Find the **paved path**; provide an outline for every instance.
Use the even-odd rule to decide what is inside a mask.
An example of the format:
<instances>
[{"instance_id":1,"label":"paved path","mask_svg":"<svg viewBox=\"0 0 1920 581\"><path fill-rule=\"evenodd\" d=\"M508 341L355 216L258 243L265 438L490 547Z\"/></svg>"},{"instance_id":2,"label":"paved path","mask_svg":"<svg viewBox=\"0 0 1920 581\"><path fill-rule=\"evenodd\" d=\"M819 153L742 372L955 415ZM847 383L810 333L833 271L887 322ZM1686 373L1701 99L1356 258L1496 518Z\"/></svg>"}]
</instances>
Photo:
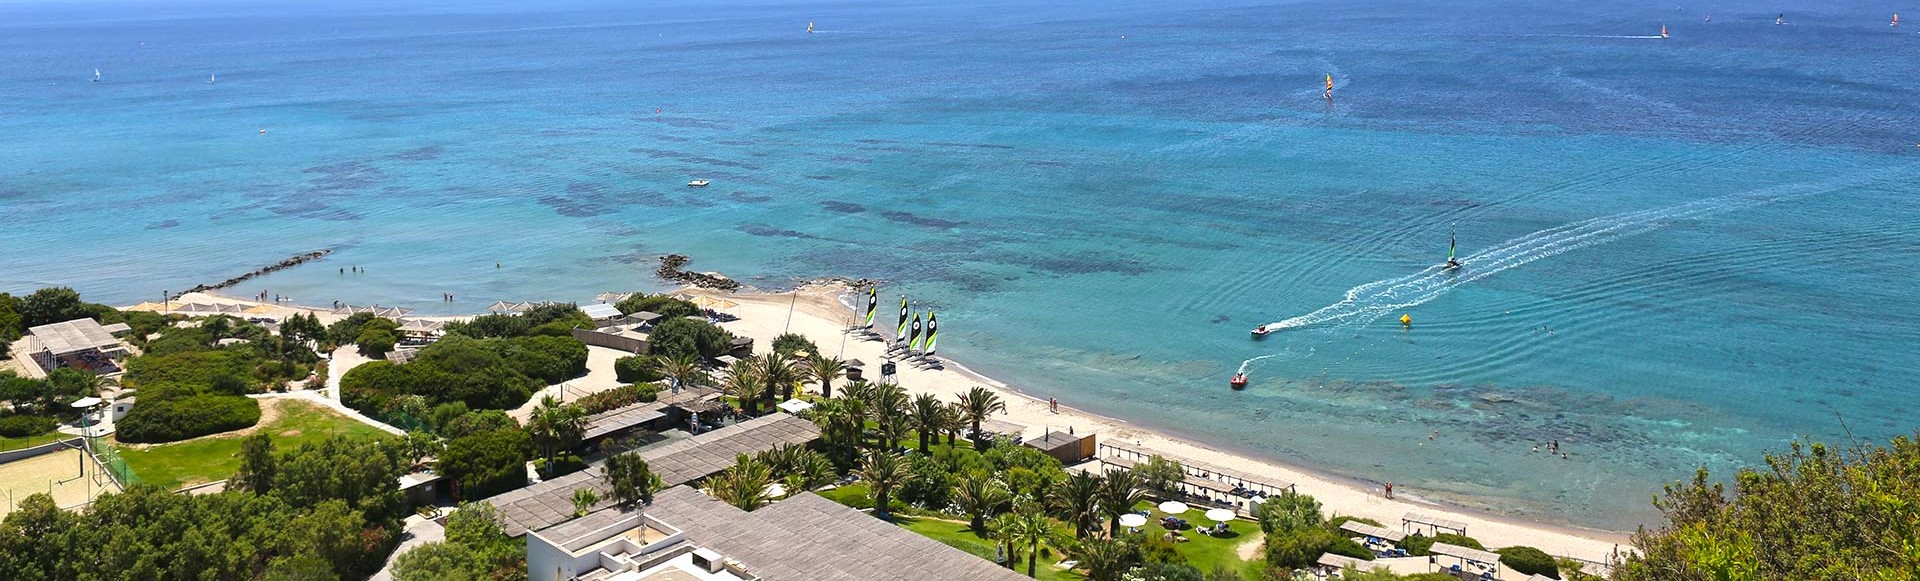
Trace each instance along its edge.
<instances>
[{"instance_id":1,"label":"paved path","mask_svg":"<svg viewBox=\"0 0 1920 581\"><path fill-rule=\"evenodd\" d=\"M371 577L368 581L391 581L392 577L390 571L399 556L415 548L425 544L445 541L445 528L433 520L426 519L418 515L407 517L402 542L388 558L382 569Z\"/></svg>"}]
</instances>

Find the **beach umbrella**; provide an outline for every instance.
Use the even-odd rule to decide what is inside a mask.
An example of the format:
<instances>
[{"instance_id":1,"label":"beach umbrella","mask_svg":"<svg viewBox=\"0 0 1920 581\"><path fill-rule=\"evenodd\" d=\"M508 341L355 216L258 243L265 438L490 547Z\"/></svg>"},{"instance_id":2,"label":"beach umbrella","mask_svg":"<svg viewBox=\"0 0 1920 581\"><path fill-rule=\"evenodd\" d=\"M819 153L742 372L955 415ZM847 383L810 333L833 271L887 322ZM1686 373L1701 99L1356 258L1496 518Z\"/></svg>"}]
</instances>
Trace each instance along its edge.
<instances>
[{"instance_id":1,"label":"beach umbrella","mask_svg":"<svg viewBox=\"0 0 1920 581\"><path fill-rule=\"evenodd\" d=\"M1130 527L1137 527L1145 525L1147 521L1147 516L1136 513L1128 513L1120 516L1118 520L1122 526Z\"/></svg>"},{"instance_id":2,"label":"beach umbrella","mask_svg":"<svg viewBox=\"0 0 1920 581\"><path fill-rule=\"evenodd\" d=\"M814 404L798 399L790 399L778 405L777 408L790 414L797 414L812 408Z\"/></svg>"},{"instance_id":3,"label":"beach umbrella","mask_svg":"<svg viewBox=\"0 0 1920 581\"><path fill-rule=\"evenodd\" d=\"M265 314L273 311L275 307L268 305L258 305L245 309L244 313L251 314Z\"/></svg>"},{"instance_id":4,"label":"beach umbrella","mask_svg":"<svg viewBox=\"0 0 1920 581\"><path fill-rule=\"evenodd\" d=\"M922 323L919 315L916 314L913 319L909 333L907 343L909 352L919 348L922 328Z\"/></svg>"},{"instance_id":5,"label":"beach umbrella","mask_svg":"<svg viewBox=\"0 0 1920 581\"><path fill-rule=\"evenodd\" d=\"M1206 511L1205 517L1216 522L1228 522L1234 520L1236 516L1234 512L1230 510L1222 508L1216 508Z\"/></svg>"},{"instance_id":6,"label":"beach umbrella","mask_svg":"<svg viewBox=\"0 0 1920 581\"><path fill-rule=\"evenodd\" d=\"M766 493L769 497L776 498L784 498L787 494L786 487L781 483L775 482L769 484L766 489Z\"/></svg>"},{"instance_id":7,"label":"beach umbrella","mask_svg":"<svg viewBox=\"0 0 1920 581\"><path fill-rule=\"evenodd\" d=\"M508 312L512 310L512 304L504 301L497 301L487 307L486 310L491 313L499 314Z\"/></svg>"},{"instance_id":8,"label":"beach umbrella","mask_svg":"<svg viewBox=\"0 0 1920 581\"><path fill-rule=\"evenodd\" d=\"M877 287L873 287L869 289L868 298L868 302L865 317L865 326L871 329L873 325L877 309Z\"/></svg>"},{"instance_id":9,"label":"beach umbrella","mask_svg":"<svg viewBox=\"0 0 1920 581\"><path fill-rule=\"evenodd\" d=\"M1157 507L1159 511L1169 515L1177 515L1185 512L1190 509L1185 503L1174 501L1167 501L1159 504Z\"/></svg>"},{"instance_id":10,"label":"beach umbrella","mask_svg":"<svg viewBox=\"0 0 1920 581\"><path fill-rule=\"evenodd\" d=\"M898 326L896 333L896 338L905 337L907 330L909 311L907 297L902 294L900 304Z\"/></svg>"},{"instance_id":11,"label":"beach umbrella","mask_svg":"<svg viewBox=\"0 0 1920 581\"><path fill-rule=\"evenodd\" d=\"M169 306L163 303L147 302L142 302L121 310L132 312L161 312Z\"/></svg>"},{"instance_id":12,"label":"beach umbrella","mask_svg":"<svg viewBox=\"0 0 1920 581\"><path fill-rule=\"evenodd\" d=\"M936 314L930 311L928 317L925 348L924 355L929 356L934 355L937 345L937 323Z\"/></svg>"}]
</instances>

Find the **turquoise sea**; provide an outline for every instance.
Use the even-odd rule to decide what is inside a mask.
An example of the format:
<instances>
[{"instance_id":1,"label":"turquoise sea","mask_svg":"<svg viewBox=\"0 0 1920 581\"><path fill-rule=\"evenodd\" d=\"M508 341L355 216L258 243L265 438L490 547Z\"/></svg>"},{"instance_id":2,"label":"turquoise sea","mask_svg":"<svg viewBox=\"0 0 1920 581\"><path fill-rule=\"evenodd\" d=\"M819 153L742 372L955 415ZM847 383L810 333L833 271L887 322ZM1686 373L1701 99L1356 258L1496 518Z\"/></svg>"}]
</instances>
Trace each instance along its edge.
<instances>
[{"instance_id":1,"label":"turquoise sea","mask_svg":"<svg viewBox=\"0 0 1920 581\"><path fill-rule=\"evenodd\" d=\"M298 302L406 305L427 312L475 312L494 300L588 300L596 291L656 289L655 256L671 252L769 289L823 274L885 279L888 305L902 294L941 313L945 353L1044 398L1435 499L1552 521L1625 529L1650 517L1649 495L1701 465L1724 474L1797 437L1882 439L1920 427L1915 378L1920 371L1920 205L1920 28L1887 26L1895 5L1857 0L1792 4L1780 26L1774 4L1464 0L1243 2L355 2L29 2L0 4L0 291L69 284L95 300L130 304L318 248L337 249L326 261L261 278L232 292L286 294ZM1465 268L1441 272L1449 230L1457 230ZM1254 343L1248 328L1286 319L1290 328ZM1225 381L1247 359L1253 385L1237 393ZM1528 451L1558 439L1569 460ZM1332 105L1320 99L1327 74L1339 85Z\"/></svg>"}]
</instances>

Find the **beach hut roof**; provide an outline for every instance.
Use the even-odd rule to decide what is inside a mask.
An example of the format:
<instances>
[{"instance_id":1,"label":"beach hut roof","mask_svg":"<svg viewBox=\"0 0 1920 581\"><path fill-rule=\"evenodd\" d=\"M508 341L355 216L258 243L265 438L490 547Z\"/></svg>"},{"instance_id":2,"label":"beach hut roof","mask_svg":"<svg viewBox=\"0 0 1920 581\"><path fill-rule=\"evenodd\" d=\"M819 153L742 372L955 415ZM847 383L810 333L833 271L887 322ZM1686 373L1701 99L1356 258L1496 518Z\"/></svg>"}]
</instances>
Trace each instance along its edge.
<instances>
[{"instance_id":1,"label":"beach hut roof","mask_svg":"<svg viewBox=\"0 0 1920 581\"><path fill-rule=\"evenodd\" d=\"M596 301L602 303L617 303L625 300L638 293L625 292L627 293L617 292L601 292L594 297Z\"/></svg>"},{"instance_id":2,"label":"beach hut roof","mask_svg":"<svg viewBox=\"0 0 1920 581\"><path fill-rule=\"evenodd\" d=\"M1341 570L1351 567L1357 570L1363 570L1363 568L1373 564L1357 559L1341 555L1329 553L1323 553L1315 563L1319 566L1332 569Z\"/></svg>"},{"instance_id":3,"label":"beach hut roof","mask_svg":"<svg viewBox=\"0 0 1920 581\"><path fill-rule=\"evenodd\" d=\"M1431 553L1459 558L1472 562L1490 565L1498 563L1500 558L1498 553L1445 543L1436 542L1429 549Z\"/></svg>"},{"instance_id":4,"label":"beach hut roof","mask_svg":"<svg viewBox=\"0 0 1920 581\"><path fill-rule=\"evenodd\" d=\"M35 337L43 348L56 356L95 350L103 350L113 348L120 345L120 341L95 320L88 318L32 327L27 332Z\"/></svg>"},{"instance_id":5,"label":"beach hut roof","mask_svg":"<svg viewBox=\"0 0 1920 581\"><path fill-rule=\"evenodd\" d=\"M1466 523L1457 520L1437 517L1415 512L1408 512L1403 517L1403 523L1421 524L1454 531L1464 535L1467 527Z\"/></svg>"},{"instance_id":6,"label":"beach hut roof","mask_svg":"<svg viewBox=\"0 0 1920 581\"><path fill-rule=\"evenodd\" d=\"M660 314L646 311L639 311L626 316L629 320L640 323L649 323L664 317Z\"/></svg>"},{"instance_id":7,"label":"beach hut roof","mask_svg":"<svg viewBox=\"0 0 1920 581\"><path fill-rule=\"evenodd\" d=\"M135 305L124 308L123 311L136 312L161 312L164 310L170 310L169 305L165 303L147 302L142 302Z\"/></svg>"},{"instance_id":8,"label":"beach hut roof","mask_svg":"<svg viewBox=\"0 0 1920 581\"><path fill-rule=\"evenodd\" d=\"M273 311L274 307L262 304L263 305L255 305L244 310L245 313L250 314L265 314Z\"/></svg>"},{"instance_id":9,"label":"beach hut roof","mask_svg":"<svg viewBox=\"0 0 1920 581\"><path fill-rule=\"evenodd\" d=\"M487 307L486 310L492 313L502 313L511 312L514 308L514 304L504 301L496 301Z\"/></svg>"},{"instance_id":10,"label":"beach hut roof","mask_svg":"<svg viewBox=\"0 0 1920 581\"><path fill-rule=\"evenodd\" d=\"M1340 528L1346 531L1365 536L1383 539L1392 542L1397 543L1405 539L1406 533L1402 531L1384 528L1350 520L1343 523Z\"/></svg>"},{"instance_id":11,"label":"beach hut roof","mask_svg":"<svg viewBox=\"0 0 1920 581\"><path fill-rule=\"evenodd\" d=\"M605 304L588 304L579 308L589 317L596 320L617 318L622 315L621 311L613 305Z\"/></svg>"},{"instance_id":12,"label":"beach hut roof","mask_svg":"<svg viewBox=\"0 0 1920 581\"><path fill-rule=\"evenodd\" d=\"M689 300L696 306L705 309L721 310L734 308L740 305L736 302L724 299L704 296L697 296Z\"/></svg>"}]
</instances>

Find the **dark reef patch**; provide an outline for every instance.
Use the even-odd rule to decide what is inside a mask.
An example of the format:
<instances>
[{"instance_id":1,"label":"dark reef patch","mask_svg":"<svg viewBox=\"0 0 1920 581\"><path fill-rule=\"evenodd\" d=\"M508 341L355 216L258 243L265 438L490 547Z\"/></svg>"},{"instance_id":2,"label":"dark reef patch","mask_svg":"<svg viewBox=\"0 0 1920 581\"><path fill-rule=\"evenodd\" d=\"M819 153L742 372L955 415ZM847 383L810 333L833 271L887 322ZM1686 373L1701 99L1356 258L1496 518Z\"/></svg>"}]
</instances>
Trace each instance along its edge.
<instances>
[{"instance_id":1,"label":"dark reef patch","mask_svg":"<svg viewBox=\"0 0 1920 581\"><path fill-rule=\"evenodd\" d=\"M952 147L983 149L998 149L1009 150L1016 149L1012 146L997 144L977 143L955 142L925 142L924 144L929 146Z\"/></svg>"},{"instance_id":2,"label":"dark reef patch","mask_svg":"<svg viewBox=\"0 0 1920 581\"><path fill-rule=\"evenodd\" d=\"M807 175L806 178L809 179L823 181L831 181L835 179L832 175Z\"/></svg>"},{"instance_id":3,"label":"dark reef patch","mask_svg":"<svg viewBox=\"0 0 1920 581\"><path fill-rule=\"evenodd\" d=\"M835 155L830 158L830 161L842 163L869 164L875 161L870 158L842 155Z\"/></svg>"},{"instance_id":4,"label":"dark reef patch","mask_svg":"<svg viewBox=\"0 0 1920 581\"><path fill-rule=\"evenodd\" d=\"M1045 256L1013 258L1010 262L1026 266L1043 272L1066 275L1107 274L1139 275L1156 270L1138 258L1094 252L1073 252L1062 254L1050 254Z\"/></svg>"},{"instance_id":5,"label":"dark reef patch","mask_svg":"<svg viewBox=\"0 0 1920 581\"><path fill-rule=\"evenodd\" d=\"M738 202L749 203L763 203L771 200L772 196L750 194L745 192L732 192L727 194L728 198Z\"/></svg>"},{"instance_id":6,"label":"dark reef patch","mask_svg":"<svg viewBox=\"0 0 1920 581\"><path fill-rule=\"evenodd\" d=\"M580 218L599 216L611 213L617 210L609 204L596 199L581 197L568 197L553 195L547 195L538 199L539 203L551 208L557 213L564 216Z\"/></svg>"},{"instance_id":7,"label":"dark reef patch","mask_svg":"<svg viewBox=\"0 0 1920 581\"><path fill-rule=\"evenodd\" d=\"M168 229L176 227L181 224L179 221L171 219L161 221L152 223L145 227L148 230L153 230Z\"/></svg>"},{"instance_id":8,"label":"dark reef patch","mask_svg":"<svg viewBox=\"0 0 1920 581\"><path fill-rule=\"evenodd\" d=\"M807 233L786 229L779 228L763 224L751 223L753 224L743 224L736 226L736 230L758 237L777 237L803 239L818 239L818 237Z\"/></svg>"},{"instance_id":9,"label":"dark reef patch","mask_svg":"<svg viewBox=\"0 0 1920 581\"><path fill-rule=\"evenodd\" d=\"M847 202L830 200L830 201L819 202L823 209L833 212L847 214L854 214L863 212L867 209L863 205Z\"/></svg>"},{"instance_id":10,"label":"dark reef patch","mask_svg":"<svg viewBox=\"0 0 1920 581\"><path fill-rule=\"evenodd\" d=\"M751 170L761 169L758 165L697 155L671 150L652 148L630 148L630 152L646 155L655 159L672 159L722 167L726 167Z\"/></svg>"},{"instance_id":11,"label":"dark reef patch","mask_svg":"<svg viewBox=\"0 0 1920 581\"><path fill-rule=\"evenodd\" d=\"M436 160L444 153L445 147L438 145L431 145L423 147L401 151L390 156L390 159L409 161L429 161Z\"/></svg>"},{"instance_id":12,"label":"dark reef patch","mask_svg":"<svg viewBox=\"0 0 1920 581\"><path fill-rule=\"evenodd\" d=\"M964 223L960 222L922 216L902 211L884 211L879 214L883 217L894 222L919 226L942 229L948 229L964 225Z\"/></svg>"},{"instance_id":13,"label":"dark reef patch","mask_svg":"<svg viewBox=\"0 0 1920 581\"><path fill-rule=\"evenodd\" d=\"M730 125L720 122L701 119L682 117L671 117L655 115L641 117L636 120L644 122L649 121L673 127L722 130L729 129Z\"/></svg>"}]
</instances>

